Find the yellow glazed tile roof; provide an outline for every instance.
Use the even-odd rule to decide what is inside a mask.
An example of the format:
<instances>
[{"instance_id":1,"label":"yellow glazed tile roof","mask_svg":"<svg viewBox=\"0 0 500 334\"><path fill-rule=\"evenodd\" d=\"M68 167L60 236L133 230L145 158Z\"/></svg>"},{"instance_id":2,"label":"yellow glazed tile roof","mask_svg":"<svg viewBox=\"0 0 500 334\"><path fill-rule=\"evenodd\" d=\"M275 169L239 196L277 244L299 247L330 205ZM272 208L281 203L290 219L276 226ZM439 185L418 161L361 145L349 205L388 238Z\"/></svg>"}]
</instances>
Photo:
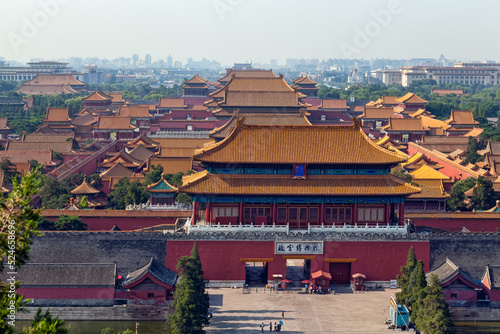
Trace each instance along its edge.
<instances>
[{"instance_id":1,"label":"yellow glazed tile roof","mask_svg":"<svg viewBox=\"0 0 500 334\"><path fill-rule=\"evenodd\" d=\"M178 191L196 194L232 194L277 195L329 195L333 196L350 195L366 195L370 196L391 195L410 195L420 192L420 188L412 186L390 175L363 176L359 175L325 176L310 176L302 180L298 180L286 175L245 175L223 174L211 174L205 171L183 178L184 185L180 187Z\"/></svg>"},{"instance_id":2,"label":"yellow glazed tile roof","mask_svg":"<svg viewBox=\"0 0 500 334\"><path fill-rule=\"evenodd\" d=\"M297 126L245 125L243 117L230 135L220 142L195 151L194 160L217 163L267 163L290 164L312 163L339 164L396 164L406 161L406 159L384 149L369 140L360 127L360 121L354 117L354 125L338 126Z\"/></svg>"},{"instance_id":3,"label":"yellow glazed tile roof","mask_svg":"<svg viewBox=\"0 0 500 334\"><path fill-rule=\"evenodd\" d=\"M450 177L447 176L431 167L427 165L422 165L420 168L410 173L411 176L416 180L422 179L431 180L429 179L438 180L450 180Z\"/></svg>"}]
</instances>

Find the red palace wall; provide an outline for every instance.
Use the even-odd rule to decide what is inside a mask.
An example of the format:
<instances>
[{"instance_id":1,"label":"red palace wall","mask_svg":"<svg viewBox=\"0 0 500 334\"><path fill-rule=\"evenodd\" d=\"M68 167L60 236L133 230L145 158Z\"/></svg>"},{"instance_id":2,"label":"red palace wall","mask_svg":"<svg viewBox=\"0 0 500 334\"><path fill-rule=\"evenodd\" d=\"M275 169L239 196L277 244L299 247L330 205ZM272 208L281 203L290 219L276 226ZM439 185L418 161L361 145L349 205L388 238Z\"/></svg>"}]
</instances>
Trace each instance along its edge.
<instances>
[{"instance_id":1,"label":"red palace wall","mask_svg":"<svg viewBox=\"0 0 500 334\"><path fill-rule=\"evenodd\" d=\"M500 215L496 213L475 213L471 212L465 213L446 213L427 215L424 214L420 215L416 213L412 214L405 214L405 218L412 220L416 226L426 226L444 230L448 232L459 232L465 226L470 232L496 232L500 231ZM464 218L456 217L462 215L466 215L470 217ZM439 215L441 217L433 217Z\"/></svg>"},{"instance_id":2,"label":"red palace wall","mask_svg":"<svg viewBox=\"0 0 500 334\"><path fill-rule=\"evenodd\" d=\"M36 288L22 288L22 287L18 289L18 293L22 295L26 298L33 299L98 299L102 300L103 299L110 300L114 299L114 295L115 291L114 287L102 288L46 288L42 287Z\"/></svg>"},{"instance_id":3,"label":"red palace wall","mask_svg":"<svg viewBox=\"0 0 500 334\"><path fill-rule=\"evenodd\" d=\"M315 259L311 260L311 273L321 269L328 272L330 263L323 260L328 259L357 259L351 265L351 274L359 272L366 275L368 281L388 281L395 278L400 272L400 267L405 265L409 248L413 245L418 259L422 259L425 264L425 271L429 271L430 249L429 241L340 241L324 241L324 254L315 256ZM274 255L274 241L200 241L196 241L205 273L205 279L221 281L230 280L245 280L245 263L240 259L273 259L268 265L268 279L271 280L273 274L286 274L286 260L282 255ZM167 257L166 266L172 270L176 267L178 258L190 254L194 241L167 240Z\"/></svg>"}]
</instances>

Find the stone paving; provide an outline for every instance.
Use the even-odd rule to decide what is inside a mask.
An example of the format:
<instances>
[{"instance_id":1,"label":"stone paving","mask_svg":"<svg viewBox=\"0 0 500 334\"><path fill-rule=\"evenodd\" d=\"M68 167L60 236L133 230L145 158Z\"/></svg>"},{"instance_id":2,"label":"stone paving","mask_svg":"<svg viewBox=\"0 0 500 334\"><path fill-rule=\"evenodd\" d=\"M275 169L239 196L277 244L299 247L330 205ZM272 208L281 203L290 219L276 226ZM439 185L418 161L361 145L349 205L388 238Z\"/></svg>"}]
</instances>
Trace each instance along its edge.
<instances>
[{"instance_id":1,"label":"stone paving","mask_svg":"<svg viewBox=\"0 0 500 334\"><path fill-rule=\"evenodd\" d=\"M391 289L369 291L354 294L346 289L337 289L338 293L323 295L313 295L298 291L273 293L264 292L264 288L251 288L250 294L243 294L242 289L221 288L217 289L207 289L211 297L211 309L213 313L212 323L205 328L207 333L227 334L232 333L257 333L261 331L260 326L262 322L266 325L264 332L269 332L269 324L282 320L284 324L281 332L286 333L387 333L393 331L388 329L384 322L389 316L389 297L394 295L399 290ZM285 319L281 319L281 311L285 311Z\"/></svg>"}]
</instances>

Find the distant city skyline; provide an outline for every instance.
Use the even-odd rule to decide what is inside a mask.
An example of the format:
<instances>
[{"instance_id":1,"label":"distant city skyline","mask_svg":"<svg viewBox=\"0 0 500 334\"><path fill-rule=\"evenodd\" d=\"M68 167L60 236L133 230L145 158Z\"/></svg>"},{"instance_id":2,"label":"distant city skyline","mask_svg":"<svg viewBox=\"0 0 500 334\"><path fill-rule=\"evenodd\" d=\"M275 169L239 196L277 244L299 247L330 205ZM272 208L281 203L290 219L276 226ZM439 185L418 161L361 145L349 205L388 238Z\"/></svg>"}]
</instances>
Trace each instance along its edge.
<instances>
[{"instance_id":1,"label":"distant city skyline","mask_svg":"<svg viewBox=\"0 0 500 334\"><path fill-rule=\"evenodd\" d=\"M136 53L142 61L150 53L152 63L170 56L185 63L188 58L217 60L224 66L239 62L269 63L271 59L276 59L279 65L283 65L287 58L321 59L336 58L366 59L381 58L403 59L420 58L438 58L443 53L446 58L461 61L476 61L494 60L500 49L493 41L500 24L495 20L484 20L485 7L493 13L500 8L500 2L491 0L479 2L442 0L438 2L427 0L412 2L407 0L303 1L294 0L269 2L236 0L149 1L140 3L127 0L118 1L32 0L19 1L5 0L0 6L0 58L25 62L31 59L57 59L73 57L130 58Z\"/></svg>"}]
</instances>

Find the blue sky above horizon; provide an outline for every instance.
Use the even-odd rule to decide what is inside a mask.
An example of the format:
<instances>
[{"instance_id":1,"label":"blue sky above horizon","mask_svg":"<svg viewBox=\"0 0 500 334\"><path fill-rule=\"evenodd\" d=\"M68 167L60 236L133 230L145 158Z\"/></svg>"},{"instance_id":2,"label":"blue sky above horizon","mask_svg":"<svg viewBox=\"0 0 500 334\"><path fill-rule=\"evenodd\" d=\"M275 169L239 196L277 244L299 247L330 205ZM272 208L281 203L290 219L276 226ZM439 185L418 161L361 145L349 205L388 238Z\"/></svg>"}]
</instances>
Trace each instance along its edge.
<instances>
[{"instance_id":1,"label":"blue sky above horizon","mask_svg":"<svg viewBox=\"0 0 500 334\"><path fill-rule=\"evenodd\" d=\"M189 56L196 60L204 58L219 60L223 65L250 60L266 64L272 58L283 64L287 58L357 58L361 59L384 58L402 59L413 58L437 58L443 53L447 58L461 61L478 60L500 60L496 32L500 27L500 22L493 18L500 8L500 2L493 0L474 1L470 0L422 0L418 1L402 0L312 0L308 1L288 0L265 1L261 0L147 0L141 1L117 0L0 0L0 56L9 60L28 61L33 58L55 59L74 56L107 58L130 57L136 52L142 60L148 52L154 61L171 55L184 63Z\"/></svg>"}]
</instances>

